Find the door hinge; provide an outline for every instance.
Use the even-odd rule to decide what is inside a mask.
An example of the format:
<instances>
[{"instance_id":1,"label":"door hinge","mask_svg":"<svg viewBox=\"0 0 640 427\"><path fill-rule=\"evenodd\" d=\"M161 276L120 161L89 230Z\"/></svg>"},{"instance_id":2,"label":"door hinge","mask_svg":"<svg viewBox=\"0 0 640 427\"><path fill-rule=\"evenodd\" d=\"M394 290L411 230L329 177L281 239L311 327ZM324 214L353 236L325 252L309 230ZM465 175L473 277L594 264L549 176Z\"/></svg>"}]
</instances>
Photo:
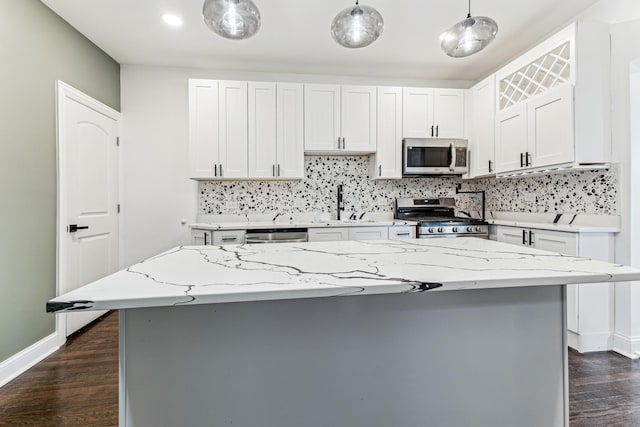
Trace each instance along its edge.
<instances>
[{"instance_id":1,"label":"door hinge","mask_svg":"<svg viewBox=\"0 0 640 427\"><path fill-rule=\"evenodd\" d=\"M119 148L120 144L120 139L118 136L116 139L116 144Z\"/></svg>"},{"instance_id":2,"label":"door hinge","mask_svg":"<svg viewBox=\"0 0 640 427\"><path fill-rule=\"evenodd\" d=\"M121 211L121 205L119 204L117 204L117 213L119 214Z\"/></svg>"}]
</instances>

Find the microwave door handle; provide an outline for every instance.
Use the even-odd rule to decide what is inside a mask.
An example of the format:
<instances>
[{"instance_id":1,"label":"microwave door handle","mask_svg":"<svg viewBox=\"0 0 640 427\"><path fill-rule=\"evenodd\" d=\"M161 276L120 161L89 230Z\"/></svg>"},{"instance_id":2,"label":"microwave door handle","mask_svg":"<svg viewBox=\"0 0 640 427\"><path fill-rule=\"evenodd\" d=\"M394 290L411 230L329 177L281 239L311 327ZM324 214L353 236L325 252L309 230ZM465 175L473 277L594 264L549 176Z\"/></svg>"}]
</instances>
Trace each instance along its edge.
<instances>
[{"instance_id":1,"label":"microwave door handle","mask_svg":"<svg viewBox=\"0 0 640 427\"><path fill-rule=\"evenodd\" d=\"M451 154L451 162L449 167L450 171L454 171L455 170L456 160L456 153L454 144L450 144Z\"/></svg>"}]
</instances>

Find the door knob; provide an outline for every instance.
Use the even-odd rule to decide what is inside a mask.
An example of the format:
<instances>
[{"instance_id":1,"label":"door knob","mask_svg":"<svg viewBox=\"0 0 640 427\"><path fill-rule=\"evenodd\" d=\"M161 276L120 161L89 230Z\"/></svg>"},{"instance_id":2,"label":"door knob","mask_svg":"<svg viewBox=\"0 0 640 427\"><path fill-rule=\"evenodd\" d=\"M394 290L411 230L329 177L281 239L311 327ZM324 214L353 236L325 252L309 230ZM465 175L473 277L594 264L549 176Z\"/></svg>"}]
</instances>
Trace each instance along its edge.
<instances>
[{"instance_id":1,"label":"door knob","mask_svg":"<svg viewBox=\"0 0 640 427\"><path fill-rule=\"evenodd\" d=\"M68 226L68 232L73 233L78 231L79 230L87 229L90 227L86 226L79 226L76 224L72 224Z\"/></svg>"}]
</instances>

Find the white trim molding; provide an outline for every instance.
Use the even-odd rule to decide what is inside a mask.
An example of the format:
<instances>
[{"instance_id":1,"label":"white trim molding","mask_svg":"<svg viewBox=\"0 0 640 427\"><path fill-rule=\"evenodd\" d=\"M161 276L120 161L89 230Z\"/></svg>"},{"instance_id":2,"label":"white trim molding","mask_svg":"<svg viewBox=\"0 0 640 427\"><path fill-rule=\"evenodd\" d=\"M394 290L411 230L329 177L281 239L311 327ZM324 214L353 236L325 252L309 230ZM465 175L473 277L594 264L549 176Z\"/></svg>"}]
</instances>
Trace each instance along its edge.
<instances>
[{"instance_id":1,"label":"white trim molding","mask_svg":"<svg viewBox=\"0 0 640 427\"><path fill-rule=\"evenodd\" d=\"M640 336L628 336L618 333L614 335L613 351L618 353L631 359L636 359L640 358Z\"/></svg>"},{"instance_id":2,"label":"white trim molding","mask_svg":"<svg viewBox=\"0 0 640 427\"><path fill-rule=\"evenodd\" d=\"M610 332L578 334L572 331L568 331L568 345L581 353L605 351L609 351L613 348L612 335Z\"/></svg>"},{"instance_id":3,"label":"white trim molding","mask_svg":"<svg viewBox=\"0 0 640 427\"><path fill-rule=\"evenodd\" d=\"M53 333L26 348L0 363L0 388L54 352L61 346L58 343L57 334Z\"/></svg>"}]
</instances>

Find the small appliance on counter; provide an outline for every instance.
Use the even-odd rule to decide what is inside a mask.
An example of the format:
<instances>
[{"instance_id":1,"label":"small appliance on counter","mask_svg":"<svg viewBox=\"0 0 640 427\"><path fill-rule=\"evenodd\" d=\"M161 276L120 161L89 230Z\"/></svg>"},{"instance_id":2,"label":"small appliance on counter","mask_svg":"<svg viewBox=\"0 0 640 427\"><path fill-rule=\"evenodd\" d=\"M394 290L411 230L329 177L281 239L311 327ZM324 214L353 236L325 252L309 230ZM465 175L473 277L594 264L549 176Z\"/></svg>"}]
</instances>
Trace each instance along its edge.
<instances>
[{"instance_id":1,"label":"small appliance on counter","mask_svg":"<svg viewBox=\"0 0 640 427\"><path fill-rule=\"evenodd\" d=\"M480 219L455 217L455 198L397 198L395 202L395 211L394 215L395 219L409 220L418 222L416 233L417 238L444 237L470 237L489 238L489 227L487 222Z\"/></svg>"}]
</instances>

